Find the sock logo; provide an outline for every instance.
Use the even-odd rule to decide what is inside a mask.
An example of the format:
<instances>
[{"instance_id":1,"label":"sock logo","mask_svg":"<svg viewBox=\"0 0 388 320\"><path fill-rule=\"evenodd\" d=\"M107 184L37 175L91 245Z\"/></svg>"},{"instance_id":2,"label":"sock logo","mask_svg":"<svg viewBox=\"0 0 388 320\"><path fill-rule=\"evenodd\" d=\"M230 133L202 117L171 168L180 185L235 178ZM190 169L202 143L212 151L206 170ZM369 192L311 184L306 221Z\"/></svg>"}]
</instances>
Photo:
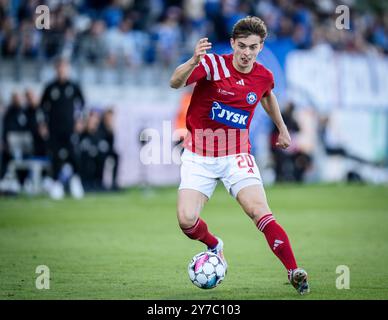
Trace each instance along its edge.
<instances>
[{"instance_id":1,"label":"sock logo","mask_svg":"<svg viewBox=\"0 0 388 320\"><path fill-rule=\"evenodd\" d=\"M274 242L273 250L274 250L280 245L284 243L283 241L276 239Z\"/></svg>"}]
</instances>

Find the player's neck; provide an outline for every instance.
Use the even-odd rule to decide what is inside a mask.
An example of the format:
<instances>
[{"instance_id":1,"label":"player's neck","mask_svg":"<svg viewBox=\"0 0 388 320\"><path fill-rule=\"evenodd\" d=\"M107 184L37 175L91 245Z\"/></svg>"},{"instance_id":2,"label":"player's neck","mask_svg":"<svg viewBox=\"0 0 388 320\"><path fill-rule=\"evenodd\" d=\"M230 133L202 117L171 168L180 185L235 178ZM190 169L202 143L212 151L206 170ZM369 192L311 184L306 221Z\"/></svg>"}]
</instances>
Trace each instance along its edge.
<instances>
[{"instance_id":1,"label":"player's neck","mask_svg":"<svg viewBox=\"0 0 388 320\"><path fill-rule=\"evenodd\" d=\"M240 66L239 65L236 60L234 56L233 55L232 64L233 66L238 72L243 73L250 73L253 68L253 64L250 64L252 65L245 67L247 68L244 68Z\"/></svg>"}]
</instances>

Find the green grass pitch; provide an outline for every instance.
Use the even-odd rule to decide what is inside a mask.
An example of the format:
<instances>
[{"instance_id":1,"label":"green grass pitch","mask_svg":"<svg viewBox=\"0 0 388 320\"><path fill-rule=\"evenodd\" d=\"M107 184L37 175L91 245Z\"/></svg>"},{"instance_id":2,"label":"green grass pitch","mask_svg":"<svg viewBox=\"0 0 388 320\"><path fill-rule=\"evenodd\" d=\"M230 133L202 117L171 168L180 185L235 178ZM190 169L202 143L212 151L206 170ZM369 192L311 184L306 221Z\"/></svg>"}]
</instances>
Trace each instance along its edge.
<instances>
[{"instance_id":1,"label":"green grass pitch","mask_svg":"<svg viewBox=\"0 0 388 320\"><path fill-rule=\"evenodd\" d=\"M146 196L138 189L112 194L91 194L81 201L69 199L59 202L53 202L46 198L0 198L0 299L229 299L247 300L274 299L388 299L388 187L355 185L320 185L306 186L284 185L267 188L267 196L274 215L289 235L298 263L308 271L310 277L311 295L300 297L287 282L285 269L270 250L263 236L222 187L218 187L202 214L211 231L222 238L225 244L225 255L228 260L229 268L227 276L220 286L211 290L201 290L190 283L187 272L187 266L192 256L205 248L201 243L190 240L183 235L177 225L175 204L177 192L175 188L154 189L153 194ZM34 284L38 276L35 272L37 265L47 265L50 270L50 289L38 290ZM336 267L344 264L350 268L350 289L336 289Z\"/></svg>"}]
</instances>

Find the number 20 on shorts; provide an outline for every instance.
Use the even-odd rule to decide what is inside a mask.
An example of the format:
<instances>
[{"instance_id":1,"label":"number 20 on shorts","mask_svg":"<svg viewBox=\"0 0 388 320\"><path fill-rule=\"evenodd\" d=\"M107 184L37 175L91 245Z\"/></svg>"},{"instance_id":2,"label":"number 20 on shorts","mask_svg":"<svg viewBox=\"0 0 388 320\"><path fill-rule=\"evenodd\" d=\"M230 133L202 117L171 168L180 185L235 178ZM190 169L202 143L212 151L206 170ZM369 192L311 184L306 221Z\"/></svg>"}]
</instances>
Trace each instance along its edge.
<instances>
[{"instance_id":1,"label":"number 20 on shorts","mask_svg":"<svg viewBox=\"0 0 388 320\"><path fill-rule=\"evenodd\" d=\"M242 169L247 168L253 168L254 166L254 162L251 155L249 154L243 154L245 155L240 154L236 156L237 162L238 167Z\"/></svg>"}]
</instances>

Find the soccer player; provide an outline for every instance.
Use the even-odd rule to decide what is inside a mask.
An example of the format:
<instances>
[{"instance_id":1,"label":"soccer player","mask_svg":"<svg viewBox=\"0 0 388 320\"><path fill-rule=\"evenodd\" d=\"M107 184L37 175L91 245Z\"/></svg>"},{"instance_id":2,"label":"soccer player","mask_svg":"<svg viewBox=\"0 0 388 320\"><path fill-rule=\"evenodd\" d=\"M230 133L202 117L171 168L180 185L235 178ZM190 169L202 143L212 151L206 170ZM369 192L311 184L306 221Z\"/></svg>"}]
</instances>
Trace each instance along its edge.
<instances>
[{"instance_id":1,"label":"soccer player","mask_svg":"<svg viewBox=\"0 0 388 320\"><path fill-rule=\"evenodd\" d=\"M207 54L207 50L212 49L207 37L200 39L196 45L193 56L187 61L176 68L170 79L170 86L177 89L196 82L186 118L188 134L184 142L184 151L182 155L181 180L178 193L177 216L181 230L190 238L203 242L209 250L219 255L226 263L223 253L223 242L209 231L207 225L200 217L201 210L212 194L217 184L217 180L221 180L228 191L238 202L257 227L264 235L272 251L287 269L288 279L300 294L307 294L309 290L306 271L298 267L287 234L275 219L268 205L260 173L254 158L250 153L249 126L259 100L279 131L277 143L278 148L286 149L291 141L289 133L281 115L277 100L273 92L274 80L272 73L256 61L256 57L263 47L267 32L264 22L258 18L249 16L240 20L234 25L230 42L234 54L225 55Z\"/></svg>"}]
</instances>

